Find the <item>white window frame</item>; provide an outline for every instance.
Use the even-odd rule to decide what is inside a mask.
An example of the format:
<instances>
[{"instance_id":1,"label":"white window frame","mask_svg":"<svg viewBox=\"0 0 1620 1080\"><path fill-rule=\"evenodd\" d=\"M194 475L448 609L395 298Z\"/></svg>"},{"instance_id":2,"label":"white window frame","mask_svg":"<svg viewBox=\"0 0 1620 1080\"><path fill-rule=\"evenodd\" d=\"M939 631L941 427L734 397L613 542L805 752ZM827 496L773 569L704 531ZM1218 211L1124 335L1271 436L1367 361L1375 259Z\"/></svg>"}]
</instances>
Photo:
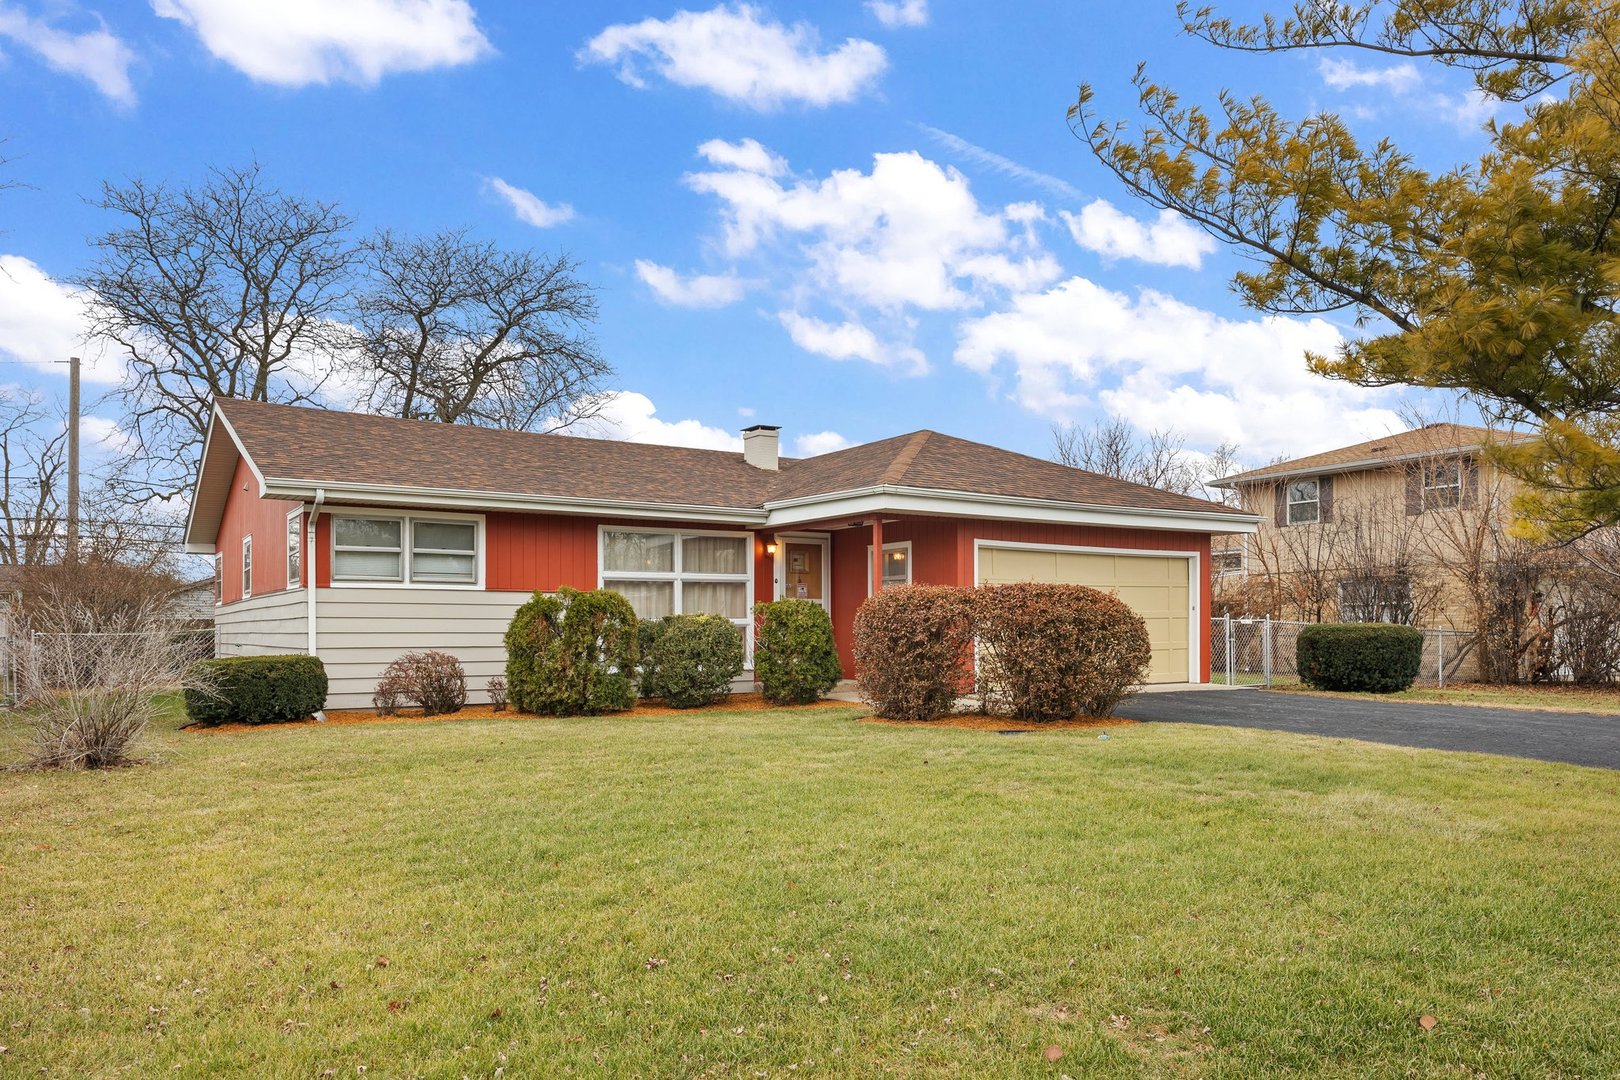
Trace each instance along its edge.
<instances>
[{"instance_id":1,"label":"white window frame","mask_svg":"<svg viewBox=\"0 0 1620 1080\"><path fill-rule=\"evenodd\" d=\"M286 562L286 590L299 590L302 586L302 578L305 550L303 535L302 507L288 513L286 536L287 541ZM293 565L294 542L298 556L298 572L294 574Z\"/></svg>"},{"instance_id":2,"label":"white window frame","mask_svg":"<svg viewBox=\"0 0 1620 1080\"><path fill-rule=\"evenodd\" d=\"M753 670L753 607L755 599L756 534L748 531L681 529L625 524L623 525L598 525L597 564L597 588L610 588L607 581L673 582L672 611L676 614L684 614L683 582L746 582L746 606L749 612L744 618L728 620L742 630L745 652L745 670ZM632 533L674 537L672 571L609 571L605 564L605 538L608 533ZM684 543L685 537L730 537L744 539L746 549L746 574L685 573L683 569Z\"/></svg>"},{"instance_id":3,"label":"white window frame","mask_svg":"<svg viewBox=\"0 0 1620 1080\"><path fill-rule=\"evenodd\" d=\"M890 551L899 550L904 550L906 554L906 579L902 584L910 585L913 581L912 540L886 542L883 546L885 557ZM867 544L866 551L867 596L873 595L872 565L873 561L873 545Z\"/></svg>"},{"instance_id":4,"label":"white window frame","mask_svg":"<svg viewBox=\"0 0 1620 1080\"><path fill-rule=\"evenodd\" d=\"M214 558L214 579L215 591L214 600L215 606L221 606L224 602L224 596L223 553L216 551Z\"/></svg>"},{"instance_id":5,"label":"white window frame","mask_svg":"<svg viewBox=\"0 0 1620 1080\"><path fill-rule=\"evenodd\" d=\"M241 564L242 590L242 600L250 599L253 594L252 588L253 584L252 535L247 533L242 540L242 560Z\"/></svg>"},{"instance_id":6,"label":"white window frame","mask_svg":"<svg viewBox=\"0 0 1620 1080\"><path fill-rule=\"evenodd\" d=\"M1421 497L1423 510L1459 509L1462 504L1463 464L1461 458L1454 457L1434 462L1424 462L1421 467ZM1440 469L1450 469L1452 478L1447 483L1432 483ZM1455 492L1448 497L1451 501L1442 502L1432 499L1431 492Z\"/></svg>"},{"instance_id":7,"label":"white window frame","mask_svg":"<svg viewBox=\"0 0 1620 1080\"><path fill-rule=\"evenodd\" d=\"M477 591L485 588L486 544L485 520L484 515L420 511L403 512L372 510L360 508L343 508L330 511L328 555L331 569L331 587L350 589L399 589ZM371 579L342 579L337 576L337 519L351 519L400 521L401 549L401 578L385 580ZM475 573L473 582L415 582L412 578L412 523L417 520L466 522L474 525L474 561Z\"/></svg>"},{"instance_id":8,"label":"white window frame","mask_svg":"<svg viewBox=\"0 0 1620 1080\"><path fill-rule=\"evenodd\" d=\"M1321 479L1317 477L1303 477L1287 481L1285 491L1285 526L1316 524L1321 523ZM1315 486L1315 498L1295 500L1294 495L1295 485L1310 483ZM1313 516L1307 520L1295 520L1294 510L1296 506L1313 508Z\"/></svg>"}]
</instances>

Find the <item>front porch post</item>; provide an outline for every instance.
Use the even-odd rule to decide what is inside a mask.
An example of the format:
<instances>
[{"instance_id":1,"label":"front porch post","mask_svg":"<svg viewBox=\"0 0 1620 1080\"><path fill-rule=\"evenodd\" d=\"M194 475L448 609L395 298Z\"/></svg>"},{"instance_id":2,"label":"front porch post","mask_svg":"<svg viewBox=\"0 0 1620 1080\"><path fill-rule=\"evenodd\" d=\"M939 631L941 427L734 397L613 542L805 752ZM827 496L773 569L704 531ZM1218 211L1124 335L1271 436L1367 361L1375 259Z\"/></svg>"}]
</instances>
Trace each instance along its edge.
<instances>
[{"instance_id":1,"label":"front porch post","mask_svg":"<svg viewBox=\"0 0 1620 1080\"><path fill-rule=\"evenodd\" d=\"M871 529L872 537L871 594L875 595L882 589L883 563L883 532L881 516L873 518Z\"/></svg>"}]
</instances>

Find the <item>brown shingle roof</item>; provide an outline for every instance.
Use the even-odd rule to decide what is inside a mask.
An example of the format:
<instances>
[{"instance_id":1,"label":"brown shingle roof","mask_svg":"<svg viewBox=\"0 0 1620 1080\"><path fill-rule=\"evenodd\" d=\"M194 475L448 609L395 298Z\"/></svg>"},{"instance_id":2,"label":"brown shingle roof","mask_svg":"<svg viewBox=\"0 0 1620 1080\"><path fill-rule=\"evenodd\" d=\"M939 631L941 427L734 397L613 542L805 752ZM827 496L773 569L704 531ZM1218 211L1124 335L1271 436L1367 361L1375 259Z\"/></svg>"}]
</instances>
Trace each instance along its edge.
<instances>
[{"instance_id":1,"label":"brown shingle roof","mask_svg":"<svg viewBox=\"0 0 1620 1080\"><path fill-rule=\"evenodd\" d=\"M1328 473L1356 468L1375 467L1381 462L1429 454L1440 454L1478 448L1492 441L1516 436L1482 427L1445 423L1438 423L1317 454L1276 463L1223 478L1219 483L1226 486L1309 472Z\"/></svg>"},{"instance_id":2,"label":"brown shingle roof","mask_svg":"<svg viewBox=\"0 0 1620 1080\"><path fill-rule=\"evenodd\" d=\"M220 408L262 475L272 479L549 497L757 510L768 502L883 486L895 486L1097 505L1200 512L1229 511L1207 501L1153 489L931 431L920 431L806 459L782 459L779 472L753 468L737 453L568 436L516 432L229 399Z\"/></svg>"}]
</instances>

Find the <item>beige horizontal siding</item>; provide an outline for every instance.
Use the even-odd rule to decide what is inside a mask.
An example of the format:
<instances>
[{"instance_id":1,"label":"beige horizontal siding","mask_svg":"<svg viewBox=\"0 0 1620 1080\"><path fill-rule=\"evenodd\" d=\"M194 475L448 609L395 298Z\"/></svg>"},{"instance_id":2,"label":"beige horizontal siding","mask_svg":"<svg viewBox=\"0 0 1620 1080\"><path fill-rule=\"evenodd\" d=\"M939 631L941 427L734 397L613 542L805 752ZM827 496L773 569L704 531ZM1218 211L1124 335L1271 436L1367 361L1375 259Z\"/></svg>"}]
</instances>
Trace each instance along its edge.
<instances>
[{"instance_id":1,"label":"beige horizontal siding","mask_svg":"<svg viewBox=\"0 0 1620 1080\"><path fill-rule=\"evenodd\" d=\"M455 655L466 671L469 702L486 702L485 682L492 676L504 674L506 655L502 639L516 609L533 595L529 592L399 588L322 588L317 594L318 648L330 681L328 704L332 708L369 708L377 679L389 663L408 652L434 649Z\"/></svg>"},{"instance_id":2,"label":"beige horizontal siding","mask_svg":"<svg viewBox=\"0 0 1620 1080\"><path fill-rule=\"evenodd\" d=\"M216 651L219 656L231 656L303 653L307 648L307 594L301 590L275 592L215 608Z\"/></svg>"}]
</instances>

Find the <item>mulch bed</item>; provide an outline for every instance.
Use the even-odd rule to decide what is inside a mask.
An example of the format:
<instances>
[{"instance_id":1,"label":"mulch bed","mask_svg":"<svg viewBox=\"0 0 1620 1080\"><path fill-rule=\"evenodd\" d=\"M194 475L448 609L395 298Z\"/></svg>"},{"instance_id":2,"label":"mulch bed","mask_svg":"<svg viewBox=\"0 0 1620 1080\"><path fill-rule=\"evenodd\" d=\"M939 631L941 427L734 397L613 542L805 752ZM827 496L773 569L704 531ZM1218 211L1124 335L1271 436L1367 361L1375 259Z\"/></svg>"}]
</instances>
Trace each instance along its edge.
<instances>
[{"instance_id":1,"label":"mulch bed","mask_svg":"<svg viewBox=\"0 0 1620 1080\"><path fill-rule=\"evenodd\" d=\"M375 723L428 723L446 721L555 719L508 708L498 712L486 704L474 704L452 714L426 716L409 709L393 716L378 715L374 709L326 710L324 723L311 718L283 723L257 725L236 723L186 729L208 733L220 733L308 727L348 726ZM677 709L666 706L654 699L640 703L629 711L609 714L608 717L648 717L719 712L793 711L853 707L851 702L827 700L799 706L768 705L759 693L731 694L727 699L715 705L699 709Z\"/></svg>"},{"instance_id":2,"label":"mulch bed","mask_svg":"<svg viewBox=\"0 0 1620 1080\"><path fill-rule=\"evenodd\" d=\"M1067 720L1044 722L1030 722L980 714L958 714L951 717L928 721L909 721L891 720L868 716L860 719L864 723L911 728L937 728L946 727L997 732L1034 732L1054 730L1111 728L1135 725L1138 721L1120 717L1080 717Z\"/></svg>"}]
</instances>

